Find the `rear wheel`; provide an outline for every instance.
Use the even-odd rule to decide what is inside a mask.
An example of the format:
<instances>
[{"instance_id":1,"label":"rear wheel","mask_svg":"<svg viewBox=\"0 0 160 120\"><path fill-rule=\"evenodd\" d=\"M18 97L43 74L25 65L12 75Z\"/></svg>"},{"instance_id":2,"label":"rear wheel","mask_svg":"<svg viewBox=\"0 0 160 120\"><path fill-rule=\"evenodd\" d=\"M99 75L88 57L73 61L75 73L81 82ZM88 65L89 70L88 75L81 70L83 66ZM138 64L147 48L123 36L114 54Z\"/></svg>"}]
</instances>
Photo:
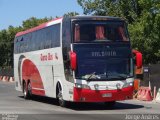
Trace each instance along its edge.
<instances>
[{"instance_id":1,"label":"rear wheel","mask_svg":"<svg viewBox=\"0 0 160 120\"><path fill-rule=\"evenodd\" d=\"M105 105L109 108L113 108L115 106L116 102L115 101L111 101L109 102L105 102Z\"/></svg>"},{"instance_id":2,"label":"rear wheel","mask_svg":"<svg viewBox=\"0 0 160 120\"><path fill-rule=\"evenodd\" d=\"M29 98L33 97L32 96L32 89L30 81L28 84L28 90Z\"/></svg>"},{"instance_id":3,"label":"rear wheel","mask_svg":"<svg viewBox=\"0 0 160 120\"><path fill-rule=\"evenodd\" d=\"M27 99L27 89L26 91L27 87L26 89L26 83L24 81L23 86L23 94L25 99Z\"/></svg>"},{"instance_id":4,"label":"rear wheel","mask_svg":"<svg viewBox=\"0 0 160 120\"><path fill-rule=\"evenodd\" d=\"M30 99L32 94L31 89L31 85L30 81L27 85L24 81L23 88L23 92L25 100L26 99Z\"/></svg>"}]
</instances>

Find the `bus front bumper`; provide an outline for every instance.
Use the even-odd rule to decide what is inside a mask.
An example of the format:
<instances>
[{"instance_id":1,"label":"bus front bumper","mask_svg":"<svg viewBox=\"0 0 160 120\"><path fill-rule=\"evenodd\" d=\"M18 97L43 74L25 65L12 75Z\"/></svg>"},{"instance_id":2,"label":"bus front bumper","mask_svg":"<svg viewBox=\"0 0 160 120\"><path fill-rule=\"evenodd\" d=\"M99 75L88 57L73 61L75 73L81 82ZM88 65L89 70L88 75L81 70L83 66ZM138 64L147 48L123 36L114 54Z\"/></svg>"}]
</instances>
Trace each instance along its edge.
<instances>
[{"instance_id":1,"label":"bus front bumper","mask_svg":"<svg viewBox=\"0 0 160 120\"><path fill-rule=\"evenodd\" d=\"M119 101L123 100L132 99L133 97L133 87L129 87L125 88L117 90L96 90L84 89L74 88L74 102L102 102L115 101Z\"/></svg>"}]
</instances>

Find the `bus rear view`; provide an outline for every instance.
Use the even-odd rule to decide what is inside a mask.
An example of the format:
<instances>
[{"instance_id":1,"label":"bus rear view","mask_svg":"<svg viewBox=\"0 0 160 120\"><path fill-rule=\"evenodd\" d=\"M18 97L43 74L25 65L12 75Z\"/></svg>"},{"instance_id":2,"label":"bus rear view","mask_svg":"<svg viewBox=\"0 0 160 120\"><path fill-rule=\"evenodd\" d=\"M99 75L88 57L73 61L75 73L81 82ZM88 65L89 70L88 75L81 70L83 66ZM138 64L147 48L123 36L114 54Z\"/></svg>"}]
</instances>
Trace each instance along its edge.
<instances>
[{"instance_id":1,"label":"bus rear view","mask_svg":"<svg viewBox=\"0 0 160 120\"><path fill-rule=\"evenodd\" d=\"M117 101L122 100L131 99L133 94L133 84L134 80L133 75L133 62L132 55L131 46L127 29L125 21L118 18L104 17L75 17L71 19L71 26L72 35L71 33L72 38L70 47L70 51L66 51L70 53L69 57L70 61L70 66L65 68L67 72L73 75L75 86L74 84L73 98L75 102L105 102L108 104L113 105ZM70 72L70 68L73 70Z\"/></svg>"}]
</instances>

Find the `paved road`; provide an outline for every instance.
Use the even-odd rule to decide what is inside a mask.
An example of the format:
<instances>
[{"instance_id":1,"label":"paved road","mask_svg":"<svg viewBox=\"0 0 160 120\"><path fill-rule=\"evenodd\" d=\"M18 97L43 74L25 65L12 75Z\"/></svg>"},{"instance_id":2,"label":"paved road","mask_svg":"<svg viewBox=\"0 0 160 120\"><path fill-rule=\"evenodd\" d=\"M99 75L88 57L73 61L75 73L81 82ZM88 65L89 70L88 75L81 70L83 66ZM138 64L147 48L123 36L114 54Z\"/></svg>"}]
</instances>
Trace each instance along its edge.
<instances>
[{"instance_id":1,"label":"paved road","mask_svg":"<svg viewBox=\"0 0 160 120\"><path fill-rule=\"evenodd\" d=\"M146 117L153 117L159 119L160 119L160 104L153 102L148 102L133 100L117 102L116 107L115 105L114 109L109 109L104 106L104 104L95 103L77 104L71 104L69 108L63 108L59 106L58 105L55 99L40 97L37 96L31 100L25 100L22 93L15 90L14 85L14 83L0 82L0 115L1 113L0 119L6 120L4 119L8 117L11 118L18 118L13 120L29 120L27 119L34 120L53 120L57 120L61 119L66 120L96 120L115 119L119 120L124 119L135 119L138 117L142 117L141 119L145 118ZM157 114L159 115L144 116L142 115L146 115L148 114ZM137 116L129 115L131 114L137 114Z\"/></svg>"}]
</instances>

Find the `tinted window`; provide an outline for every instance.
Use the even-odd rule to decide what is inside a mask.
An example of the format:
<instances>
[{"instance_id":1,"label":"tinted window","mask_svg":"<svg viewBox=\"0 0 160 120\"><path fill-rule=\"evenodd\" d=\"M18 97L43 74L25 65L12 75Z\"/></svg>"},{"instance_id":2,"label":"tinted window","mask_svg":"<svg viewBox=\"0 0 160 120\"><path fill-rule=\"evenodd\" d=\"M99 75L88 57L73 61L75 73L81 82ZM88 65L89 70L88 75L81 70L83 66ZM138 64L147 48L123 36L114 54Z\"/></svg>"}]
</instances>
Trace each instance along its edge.
<instances>
[{"instance_id":1,"label":"tinted window","mask_svg":"<svg viewBox=\"0 0 160 120\"><path fill-rule=\"evenodd\" d=\"M122 21L80 21L82 22L78 21L80 22L75 22L73 26L75 27L73 28L74 34L74 42L92 42L109 41L129 41L129 40L126 27L124 22Z\"/></svg>"},{"instance_id":2,"label":"tinted window","mask_svg":"<svg viewBox=\"0 0 160 120\"><path fill-rule=\"evenodd\" d=\"M23 35L15 38L15 50L14 48L15 53L20 53L32 51L46 49L54 47L59 47L60 45L60 24L55 24L57 25L53 25L46 28Z\"/></svg>"}]
</instances>

